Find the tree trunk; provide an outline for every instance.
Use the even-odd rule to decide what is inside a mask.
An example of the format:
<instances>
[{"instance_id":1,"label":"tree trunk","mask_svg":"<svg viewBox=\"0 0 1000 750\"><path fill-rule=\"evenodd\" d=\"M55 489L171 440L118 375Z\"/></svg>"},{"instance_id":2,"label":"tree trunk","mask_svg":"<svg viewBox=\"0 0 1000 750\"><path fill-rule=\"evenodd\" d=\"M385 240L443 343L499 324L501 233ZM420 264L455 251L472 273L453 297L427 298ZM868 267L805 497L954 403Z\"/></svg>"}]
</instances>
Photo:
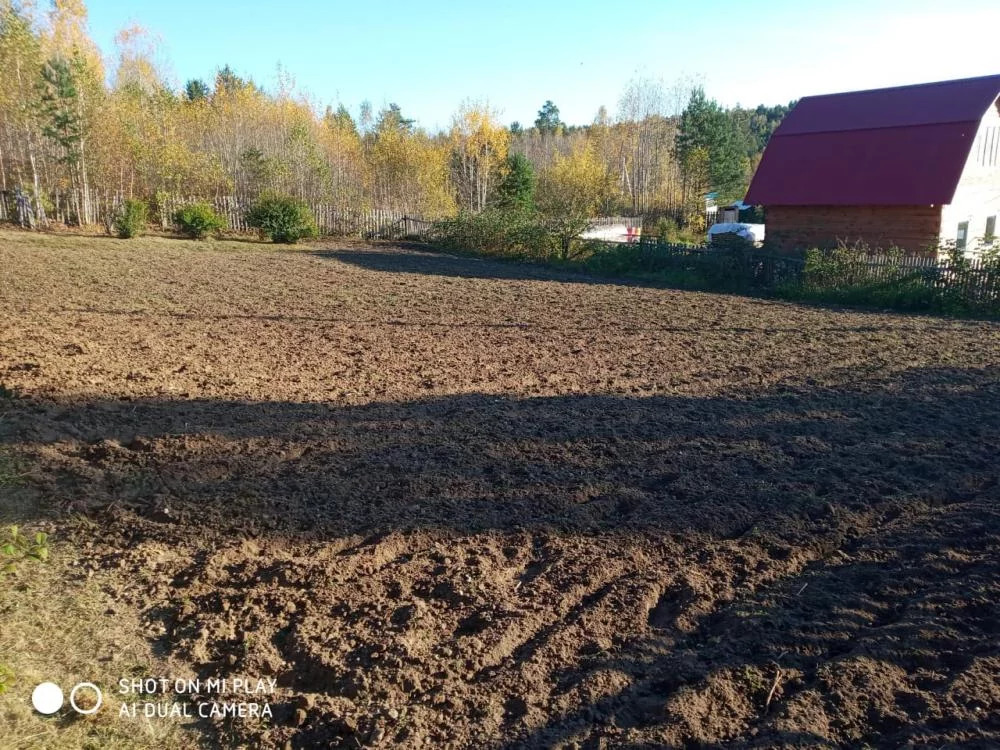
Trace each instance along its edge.
<instances>
[{"instance_id":1,"label":"tree trunk","mask_svg":"<svg viewBox=\"0 0 1000 750\"><path fill-rule=\"evenodd\" d=\"M31 167L34 190L35 210L36 223L40 226L45 226L47 223L44 207L41 199L41 187L39 181L34 149L33 139L29 125L25 122L24 127L26 143ZM19 92L23 90L23 84L21 74L20 59L15 66Z\"/></svg>"}]
</instances>

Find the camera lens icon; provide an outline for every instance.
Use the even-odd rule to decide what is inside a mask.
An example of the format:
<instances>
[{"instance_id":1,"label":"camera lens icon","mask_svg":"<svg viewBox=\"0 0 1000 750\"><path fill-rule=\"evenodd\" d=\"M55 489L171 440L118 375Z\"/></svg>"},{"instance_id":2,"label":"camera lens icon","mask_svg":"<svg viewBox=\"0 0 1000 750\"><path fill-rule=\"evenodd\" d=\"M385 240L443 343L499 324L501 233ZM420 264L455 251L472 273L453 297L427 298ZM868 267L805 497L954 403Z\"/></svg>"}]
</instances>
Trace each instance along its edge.
<instances>
[{"instance_id":1,"label":"camera lens icon","mask_svg":"<svg viewBox=\"0 0 1000 750\"><path fill-rule=\"evenodd\" d=\"M103 704L103 693L93 682L81 682L74 686L69 695L69 702L74 711L83 715L95 714ZM43 682L35 687L31 696L31 702L36 711L44 715L52 715L59 711L64 703L64 695L62 689L56 684L52 682ZM84 706L79 705L77 701L78 695L81 699L88 694L92 694L92 701L86 701Z\"/></svg>"},{"instance_id":2,"label":"camera lens icon","mask_svg":"<svg viewBox=\"0 0 1000 750\"><path fill-rule=\"evenodd\" d=\"M75 711L80 714L87 715L96 713L100 708L103 702L103 695L100 689L94 684L90 682L82 682L75 685L70 694L70 704ZM77 704L76 699L78 693L82 688L93 692L95 699L93 705L87 708L82 708Z\"/></svg>"}]
</instances>

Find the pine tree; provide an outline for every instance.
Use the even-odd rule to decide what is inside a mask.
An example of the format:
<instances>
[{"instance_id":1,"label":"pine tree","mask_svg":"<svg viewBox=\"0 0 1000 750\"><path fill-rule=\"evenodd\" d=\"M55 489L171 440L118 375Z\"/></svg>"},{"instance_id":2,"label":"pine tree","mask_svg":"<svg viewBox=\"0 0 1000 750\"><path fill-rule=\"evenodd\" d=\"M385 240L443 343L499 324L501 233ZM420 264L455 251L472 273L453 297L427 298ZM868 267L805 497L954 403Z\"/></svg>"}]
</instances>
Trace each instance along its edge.
<instances>
[{"instance_id":1,"label":"pine tree","mask_svg":"<svg viewBox=\"0 0 1000 750\"><path fill-rule=\"evenodd\" d=\"M559 109L551 100L547 100L539 111L534 124L536 129L543 133L553 134L565 129L565 124L560 119L560 113Z\"/></svg>"},{"instance_id":2,"label":"pine tree","mask_svg":"<svg viewBox=\"0 0 1000 750\"><path fill-rule=\"evenodd\" d=\"M185 85L184 94L187 101L192 102L206 100L209 98L210 90L207 84L202 80L197 78L188 80Z\"/></svg>"},{"instance_id":3,"label":"pine tree","mask_svg":"<svg viewBox=\"0 0 1000 750\"><path fill-rule=\"evenodd\" d=\"M79 225L85 222L78 192L83 186L80 171L82 166L84 125L81 115L80 98L74 75L74 67L70 61L57 57L47 61L42 68L41 79L40 105L43 118L42 133L59 147L60 153L57 162L65 166L68 172Z\"/></svg>"},{"instance_id":4,"label":"pine tree","mask_svg":"<svg viewBox=\"0 0 1000 750\"><path fill-rule=\"evenodd\" d=\"M700 198L695 193L713 191L718 192L723 200L731 200L741 198L746 185L747 160L745 154L746 144L734 120L713 100L708 100L703 90L699 87L693 90L687 106L681 116L680 127L675 142L675 150L686 180L689 198ZM703 165L707 156L707 168Z\"/></svg>"},{"instance_id":5,"label":"pine tree","mask_svg":"<svg viewBox=\"0 0 1000 750\"><path fill-rule=\"evenodd\" d=\"M505 210L524 211L533 210L536 184L536 178L534 170L530 162L521 154L515 153L508 156L506 173L497 186L493 195L493 205Z\"/></svg>"}]
</instances>

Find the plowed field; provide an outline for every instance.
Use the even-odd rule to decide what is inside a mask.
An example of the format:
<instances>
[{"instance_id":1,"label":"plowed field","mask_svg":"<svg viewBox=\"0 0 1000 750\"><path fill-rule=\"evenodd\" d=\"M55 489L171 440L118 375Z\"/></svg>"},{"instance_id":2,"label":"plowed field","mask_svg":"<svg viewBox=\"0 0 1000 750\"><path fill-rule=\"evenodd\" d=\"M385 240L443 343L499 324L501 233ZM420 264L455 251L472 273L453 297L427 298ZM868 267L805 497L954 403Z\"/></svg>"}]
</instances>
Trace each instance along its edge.
<instances>
[{"instance_id":1,"label":"plowed field","mask_svg":"<svg viewBox=\"0 0 1000 750\"><path fill-rule=\"evenodd\" d=\"M9 393L0 403L0 449L31 469L18 517L75 544L81 566L126 611L137 613L153 647L182 675L274 678L273 720L196 720L189 731L207 742L268 747L641 748L672 747L1000 746L1000 325L831 309L613 283L396 247L328 246L282 253L245 243L191 247L186 242L65 238L55 242L7 232L0 237L0 380Z\"/></svg>"}]
</instances>

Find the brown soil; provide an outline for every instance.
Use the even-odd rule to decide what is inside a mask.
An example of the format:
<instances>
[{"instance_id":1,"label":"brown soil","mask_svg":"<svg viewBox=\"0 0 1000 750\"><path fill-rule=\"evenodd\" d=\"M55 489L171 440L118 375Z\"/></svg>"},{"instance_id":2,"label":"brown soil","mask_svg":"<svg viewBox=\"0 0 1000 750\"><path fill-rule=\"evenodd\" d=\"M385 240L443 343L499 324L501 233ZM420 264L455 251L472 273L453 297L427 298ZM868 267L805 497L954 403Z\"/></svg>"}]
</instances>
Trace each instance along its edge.
<instances>
[{"instance_id":1,"label":"brown soil","mask_svg":"<svg viewBox=\"0 0 1000 750\"><path fill-rule=\"evenodd\" d=\"M142 612L159 647L200 675L274 676L280 684L273 726L224 721L207 729L217 741L268 747L943 747L1000 745L1000 485L1000 325L856 312L599 282L503 264L382 247L287 253L256 249L193 251L182 242L150 244L64 238L56 248L5 235L0 246L0 381L19 395L1 405L0 445L33 465L32 488L60 512L83 512L97 527L55 521L122 604Z\"/></svg>"}]
</instances>

